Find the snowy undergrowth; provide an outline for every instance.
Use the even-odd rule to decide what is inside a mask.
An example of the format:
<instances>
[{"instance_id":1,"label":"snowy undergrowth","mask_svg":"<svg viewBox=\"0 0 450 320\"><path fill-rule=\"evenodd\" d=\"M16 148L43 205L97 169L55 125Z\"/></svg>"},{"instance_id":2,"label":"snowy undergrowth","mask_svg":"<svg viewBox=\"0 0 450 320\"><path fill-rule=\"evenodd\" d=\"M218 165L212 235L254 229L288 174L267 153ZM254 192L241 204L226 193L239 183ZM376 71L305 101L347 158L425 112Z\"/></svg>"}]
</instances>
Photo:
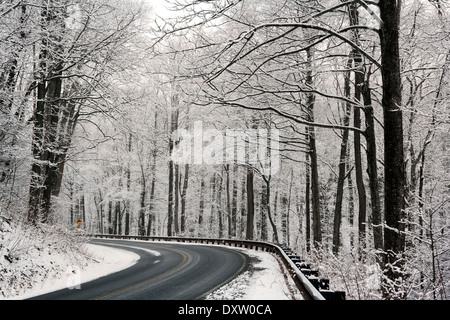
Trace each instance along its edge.
<instances>
[{"instance_id":1,"label":"snowy undergrowth","mask_svg":"<svg viewBox=\"0 0 450 320\"><path fill-rule=\"evenodd\" d=\"M92 262L92 258L86 255L85 240L81 233L67 230L61 227L44 225L32 226L22 222L18 222L8 218L0 216L0 299L6 299L23 294L39 284L43 283L46 279L61 278L64 274L71 266L75 265L83 267Z\"/></svg>"}]
</instances>

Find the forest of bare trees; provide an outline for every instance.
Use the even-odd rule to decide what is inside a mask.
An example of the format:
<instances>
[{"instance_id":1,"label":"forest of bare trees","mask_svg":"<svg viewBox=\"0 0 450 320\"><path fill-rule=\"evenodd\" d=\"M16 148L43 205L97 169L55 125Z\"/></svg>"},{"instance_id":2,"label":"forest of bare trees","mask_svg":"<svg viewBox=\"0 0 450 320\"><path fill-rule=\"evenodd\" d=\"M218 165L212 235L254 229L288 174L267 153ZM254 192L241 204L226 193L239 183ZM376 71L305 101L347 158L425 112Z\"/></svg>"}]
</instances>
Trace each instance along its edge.
<instances>
[{"instance_id":1,"label":"forest of bare trees","mask_svg":"<svg viewBox=\"0 0 450 320\"><path fill-rule=\"evenodd\" d=\"M0 2L0 214L34 224L61 224L74 229L78 218L82 220L81 229L88 233L252 239L286 244L315 264L352 299L448 299L450 271L449 223L450 195L449 120L450 6L444 0L285 0L168 0L163 10L162 1L112 0L9 0Z\"/></svg>"}]
</instances>

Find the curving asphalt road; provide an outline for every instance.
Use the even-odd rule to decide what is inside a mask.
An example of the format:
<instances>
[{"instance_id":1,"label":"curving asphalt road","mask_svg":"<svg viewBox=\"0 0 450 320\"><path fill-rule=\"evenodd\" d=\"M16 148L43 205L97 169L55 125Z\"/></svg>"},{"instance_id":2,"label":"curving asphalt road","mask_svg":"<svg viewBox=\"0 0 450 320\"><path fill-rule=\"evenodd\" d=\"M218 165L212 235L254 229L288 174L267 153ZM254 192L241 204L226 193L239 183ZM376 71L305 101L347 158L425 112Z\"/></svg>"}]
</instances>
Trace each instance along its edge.
<instances>
[{"instance_id":1,"label":"curving asphalt road","mask_svg":"<svg viewBox=\"0 0 450 320\"><path fill-rule=\"evenodd\" d=\"M34 300L192 300L201 299L211 292L228 282L247 269L249 260L248 256L233 250L221 247L170 243L141 242L137 241L94 239L91 243L109 246L128 250L138 254L140 258L137 263L129 268L89 282L81 284L81 289L65 289L30 298ZM160 252L159 257L146 249Z\"/></svg>"}]
</instances>

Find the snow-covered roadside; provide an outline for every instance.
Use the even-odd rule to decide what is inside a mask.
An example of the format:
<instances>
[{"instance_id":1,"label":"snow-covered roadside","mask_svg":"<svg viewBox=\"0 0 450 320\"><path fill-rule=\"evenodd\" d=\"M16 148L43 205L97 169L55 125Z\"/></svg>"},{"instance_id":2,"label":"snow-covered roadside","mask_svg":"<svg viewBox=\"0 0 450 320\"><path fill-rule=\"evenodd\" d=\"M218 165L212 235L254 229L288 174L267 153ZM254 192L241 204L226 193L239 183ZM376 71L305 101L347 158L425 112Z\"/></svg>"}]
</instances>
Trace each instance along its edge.
<instances>
[{"instance_id":1,"label":"snow-covered roadside","mask_svg":"<svg viewBox=\"0 0 450 320\"><path fill-rule=\"evenodd\" d=\"M54 277L47 279L42 279L40 283L36 283L32 289L28 290L22 295L10 297L10 299L21 300L65 288L75 288L85 283L127 268L136 263L139 259L139 255L129 251L92 244L85 244L85 253L90 262L86 263L83 267L75 264L67 267L66 272L59 277Z\"/></svg>"},{"instance_id":2,"label":"snow-covered roadside","mask_svg":"<svg viewBox=\"0 0 450 320\"><path fill-rule=\"evenodd\" d=\"M256 251L248 249L236 249L248 255L251 259L251 264L248 270L226 285L213 292L207 296L206 300L304 300L304 299L291 278L286 274L284 269L282 269L276 256L266 252Z\"/></svg>"}]
</instances>

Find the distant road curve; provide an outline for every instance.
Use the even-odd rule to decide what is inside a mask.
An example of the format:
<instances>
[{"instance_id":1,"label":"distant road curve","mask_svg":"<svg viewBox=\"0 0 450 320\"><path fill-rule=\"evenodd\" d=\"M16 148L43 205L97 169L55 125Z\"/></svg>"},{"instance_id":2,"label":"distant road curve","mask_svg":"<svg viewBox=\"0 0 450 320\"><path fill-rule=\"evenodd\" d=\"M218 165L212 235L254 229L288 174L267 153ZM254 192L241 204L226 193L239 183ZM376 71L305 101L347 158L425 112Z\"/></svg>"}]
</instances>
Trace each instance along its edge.
<instances>
[{"instance_id":1,"label":"distant road curve","mask_svg":"<svg viewBox=\"0 0 450 320\"><path fill-rule=\"evenodd\" d=\"M201 299L214 290L230 281L248 268L249 256L233 250L215 246L194 245L171 243L162 243L120 240L93 239L91 243L128 250L141 256L137 263L129 268L95 280L81 284L81 289L65 289L30 298L33 300L192 300ZM161 255L155 255L153 251L157 251Z\"/></svg>"}]
</instances>

